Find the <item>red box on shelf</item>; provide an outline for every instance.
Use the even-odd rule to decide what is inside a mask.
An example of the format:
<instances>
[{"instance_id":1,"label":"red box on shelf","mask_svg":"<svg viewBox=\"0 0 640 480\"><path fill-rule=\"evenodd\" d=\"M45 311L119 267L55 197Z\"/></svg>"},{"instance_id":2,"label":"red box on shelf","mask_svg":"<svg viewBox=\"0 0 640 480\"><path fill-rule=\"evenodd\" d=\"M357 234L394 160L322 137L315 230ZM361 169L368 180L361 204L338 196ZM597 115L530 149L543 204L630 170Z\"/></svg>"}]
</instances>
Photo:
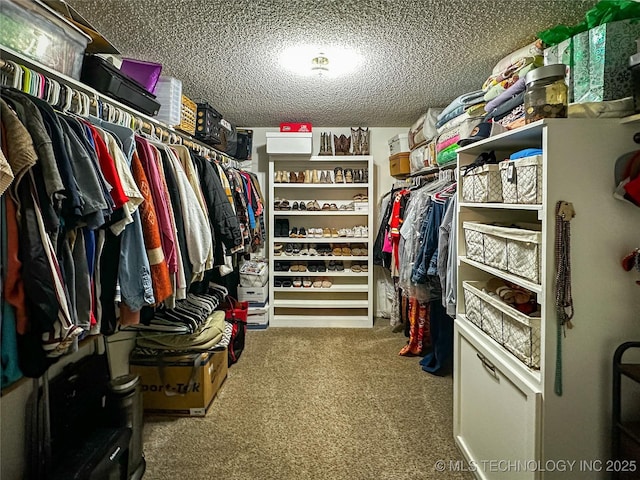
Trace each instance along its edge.
<instances>
[{"instance_id":1,"label":"red box on shelf","mask_svg":"<svg viewBox=\"0 0 640 480\"><path fill-rule=\"evenodd\" d=\"M280 124L280 132L299 133L308 133L312 131L312 123L302 123L284 122Z\"/></svg>"}]
</instances>

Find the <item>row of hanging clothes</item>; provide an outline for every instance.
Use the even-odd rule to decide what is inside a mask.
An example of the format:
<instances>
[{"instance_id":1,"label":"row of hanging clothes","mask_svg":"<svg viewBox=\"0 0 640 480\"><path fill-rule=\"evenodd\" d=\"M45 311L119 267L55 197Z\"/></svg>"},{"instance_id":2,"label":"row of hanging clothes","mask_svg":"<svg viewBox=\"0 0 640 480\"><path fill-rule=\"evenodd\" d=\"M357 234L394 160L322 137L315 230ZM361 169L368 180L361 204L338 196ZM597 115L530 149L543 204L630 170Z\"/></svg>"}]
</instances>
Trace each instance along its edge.
<instances>
[{"instance_id":1,"label":"row of hanging clothes","mask_svg":"<svg viewBox=\"0 0 640 480\"><path fill-rule=\"evenodd\" d=\"M422 356L421 365L424 371L435 374L445 373L450 369L453 340L453 321L456 305L456 232L455 225L457 184L454 178L454 170L448 169L435 173L412 178L408 182L397 184L383 197L381 206L383 215L374 247L374 263L390 271L394 287L394 294L391 310L391 324L397 330L403 330L409 341L398 354L405 356Z\"/></svg>"},{"instance_id":2,"label":"row of hanging clothes","mask_svg":"<svg viewBox=\"0 0 640 480\"><path fill-rule=\"evenodd\" d=\"M207 158L183 145L162 143L158 138L132 128L131 116L120 115L119 123L90 114L86 100L78 103L83 108L71 109L47 88L29 89L35 96L12 87L0 87L1 150L0 155L1 325L2 387L22 376L40 377L57 358L77 348L78 340L90 334L113 334L119 326L139 324L141 309L170 308L186 301L193 294L207 294L209 282L216 282L234 270L237 255L252 252L264 244L264 199L256 175ZM2 84L14 85L4 69ZM99 108L95 113L102 116L116 109Z\"/></svg>"}]
</instances>

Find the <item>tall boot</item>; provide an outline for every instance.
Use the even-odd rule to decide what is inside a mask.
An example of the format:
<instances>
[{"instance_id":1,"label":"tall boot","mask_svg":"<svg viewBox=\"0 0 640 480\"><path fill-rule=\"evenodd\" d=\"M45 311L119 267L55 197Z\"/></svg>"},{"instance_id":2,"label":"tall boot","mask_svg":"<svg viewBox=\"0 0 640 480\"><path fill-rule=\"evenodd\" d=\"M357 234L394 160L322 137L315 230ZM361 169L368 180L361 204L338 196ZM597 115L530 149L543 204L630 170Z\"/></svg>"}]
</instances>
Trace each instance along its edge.
<instances>
[{"instance_id":1,"label":"tall boot","mask_svg":"<svg viewBox=\"0 0 640 480\"><path fill-rule=\"evenodd\" d=\"M360 137L359 133L360 129L358 128L351 128L351 140L353 147L353 155L360 155L360 143L359 139Z\"/></svg>"},{"instance_id":2,"label":"tall boot","mask_svg":"<svg viewBox=\"0 0 640 480\"><path fill-rule=\"evenodd\" d=\"M324 139L324 134L322 131L320 134L320 146L319 150L318 155L326 155Z\"/></svg>"},{"instance_id":3,"label":"tall boot","mask_svg":"<svg viewBox=\"0 0 640 480\"><path fill-rule=\"evenodd\" d=\"M368 127L362 129L361 137L362 145L362 155L369 155L370 153L370 132Z\"/></svg>"},{"instance_id":4,"label":"tall boot","mask_svg":"<svg viewBox=\"0 0 640 480\"><path fill-rule=\"evenodd\" d=\"M342 155L350 155L351 139L351 138L345 135L341 135L340 140L341 138L341 145Z\"/></svg>"},{"instance_id":5,"label":"tall boot","mask_svg":"<svg viewBox=\"0 0 640 480\"><path fill-rule=\"evenodd\" d=\"M335 135L333 135L335 151L334 155L338 156L339 155L343 155L342 150L342 138Z\"/></svg>"}]
</instances>

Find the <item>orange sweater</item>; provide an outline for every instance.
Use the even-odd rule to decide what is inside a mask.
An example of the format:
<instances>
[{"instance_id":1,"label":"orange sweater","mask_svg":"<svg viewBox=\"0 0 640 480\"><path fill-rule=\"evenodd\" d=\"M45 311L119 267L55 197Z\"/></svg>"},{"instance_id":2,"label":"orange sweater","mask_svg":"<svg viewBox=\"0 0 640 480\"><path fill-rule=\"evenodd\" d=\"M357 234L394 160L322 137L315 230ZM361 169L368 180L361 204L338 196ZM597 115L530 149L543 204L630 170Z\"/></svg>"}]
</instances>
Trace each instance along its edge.
<instances>
[{"instance_id":1,"label":"orange sweater","mask_svg":"<svg viewBox=\"0 0 640 480\"><path fill-rule=\"evenodd\" d=\"M139 208L141 217L144 241L151 269L152 282L155 299L157 303L161 303L173 293L168 268L162 249L160 231L148 181L137 153L134 151L132 158L131 166L133 177L144 199Z\"/></svg>"}]
</instances>

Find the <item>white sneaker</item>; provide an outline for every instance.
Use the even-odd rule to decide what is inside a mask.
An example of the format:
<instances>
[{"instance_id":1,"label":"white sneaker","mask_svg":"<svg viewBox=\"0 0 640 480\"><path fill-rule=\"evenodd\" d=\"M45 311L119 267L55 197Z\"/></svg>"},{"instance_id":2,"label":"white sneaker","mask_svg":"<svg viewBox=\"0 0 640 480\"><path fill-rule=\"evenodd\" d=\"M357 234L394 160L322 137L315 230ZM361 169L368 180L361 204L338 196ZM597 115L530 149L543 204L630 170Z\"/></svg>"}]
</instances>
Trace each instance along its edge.
<instances>
[{"instance_id":1,"label":"white sneaker","mask_svg":"<svg viewBox=\"0 0 640 480\"><path fill-rule=\"evenodd\" d=\"M362 237L367 238L369 235L368 228L369 227L365 226L363 227L362 228Z\"/></svg>"},{"instance_id":2,"label":"white sneaker","mask_svg":"<svg viewBox=\"0 0 640 480\"><path fill-rule=\"evenodd\" d=\"M346 231L346 236L349 237L354 237L356 236L354 230L356 229L347 228Z\"/></svg>"}]
</instances>

